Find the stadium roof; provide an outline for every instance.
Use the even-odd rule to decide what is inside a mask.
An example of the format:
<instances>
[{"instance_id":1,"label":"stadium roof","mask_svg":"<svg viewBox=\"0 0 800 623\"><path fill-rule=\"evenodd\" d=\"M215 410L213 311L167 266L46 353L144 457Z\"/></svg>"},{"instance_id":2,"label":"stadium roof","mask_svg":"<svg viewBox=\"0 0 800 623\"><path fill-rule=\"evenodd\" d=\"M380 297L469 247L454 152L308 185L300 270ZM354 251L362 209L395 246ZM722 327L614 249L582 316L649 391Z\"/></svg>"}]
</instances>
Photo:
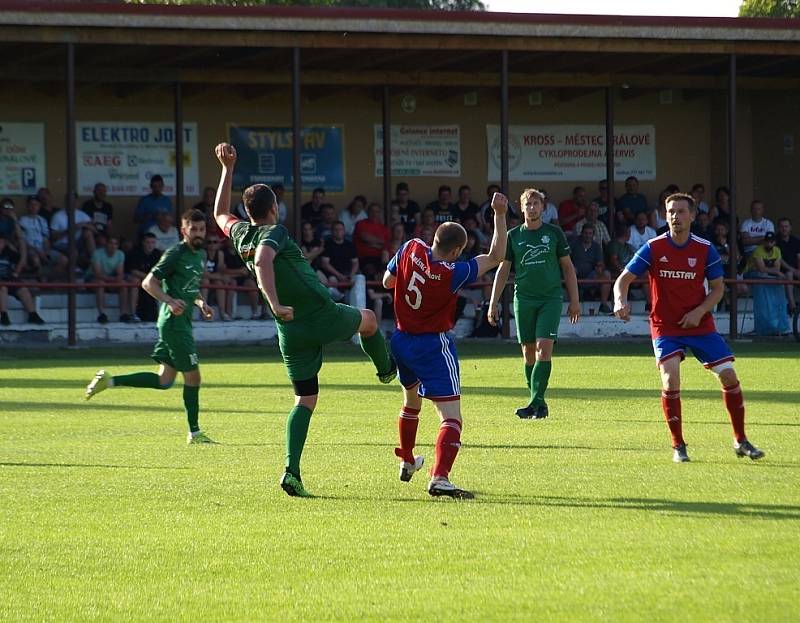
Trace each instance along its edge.
<instances>
[{"instance_id":1,"label":"stadium roof","mask_svg":"<svg viewBox=\"0 0 800 623\"><path fill-rule=\"evenodd\" d=\"M291 80L292 48L301 48L304 83L319 85L491 87L499 84L499 50L509 50L509 77L511 87L600 87L618 83L647 89L668 86L692 89L725 88L730 54L736 53L740 88L798 88L800 84L800 20L554 15L326 8L173 6L48 0L0 0L0 48L4 75L11 80L60 81L64 73L59 62L66 42L76 43L78 81L101 83L181 82L207 84L288 84Z\"/></svg>"}]
</instances>

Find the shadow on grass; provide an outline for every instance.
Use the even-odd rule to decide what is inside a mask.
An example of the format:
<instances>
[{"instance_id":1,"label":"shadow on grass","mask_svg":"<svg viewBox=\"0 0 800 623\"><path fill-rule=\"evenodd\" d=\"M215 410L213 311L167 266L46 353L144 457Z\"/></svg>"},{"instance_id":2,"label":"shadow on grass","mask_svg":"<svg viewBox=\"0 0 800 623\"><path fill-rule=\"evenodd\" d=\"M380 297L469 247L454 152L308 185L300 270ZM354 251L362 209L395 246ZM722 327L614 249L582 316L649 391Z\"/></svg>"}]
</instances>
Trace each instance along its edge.
<instances>
[{"instance_id":1,"label":"shadow on grass","mask_svg":"<svg viewBox=\"0 0 800 623\"><path fill-rule=\"evenodd\" d=\"M0 467L6 467L55 468L91 468L114 469L132 469L136 470L140 469L153 470L189 470L189 467L161 466L116 465L100 464L57 463L12 462L0 462Z\"/></svg>"}]
</instances>

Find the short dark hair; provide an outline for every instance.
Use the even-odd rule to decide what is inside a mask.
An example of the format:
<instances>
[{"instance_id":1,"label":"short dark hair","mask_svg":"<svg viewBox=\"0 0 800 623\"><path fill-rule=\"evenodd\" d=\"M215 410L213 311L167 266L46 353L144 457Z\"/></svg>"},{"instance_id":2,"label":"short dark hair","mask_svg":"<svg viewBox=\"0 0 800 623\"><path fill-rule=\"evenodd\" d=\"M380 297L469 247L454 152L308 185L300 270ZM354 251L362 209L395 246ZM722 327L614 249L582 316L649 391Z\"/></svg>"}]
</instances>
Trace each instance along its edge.
<instances>
[{"instance_id":1,"label":"short dark hair","mask_svg":"<svg viewBox=\"0 0 800 623\"><path fill-rule=\"evenodd\" d=\"M273 192L280 190L285 190L285 188L283 184L281 183L276 183L278 184L273 184L272 187Z\"/></svg>"},{"instance_id":2,"label":"short dark hair","mask_svg":"<svg viewBox=\"0 0 800 623\"><path fill-rule=\"evenodd\" d=\"M444 191L446 191L452 193L452 188L448 185L442 185L438 188L437 195L437 196L443 192Z\"/></svg>"},{"instance_id":3,"label":"short dark hair","mask_svg":"<svg viewBox=\"0 0 800 623\"><path fill-rule=\"evenodd\" d=\"M184 223L198 222L201 221L206 222L207 218L205 214L201 210L193 209L186 210L181 216L181 222Z\"/></svg>"},{"instance_id":4,"label":"short dark hair","mask_svg":"<svg viewBox=\"0 0 800 623\"><path fill-rule=\"evenodd\" d=\"M777 224L779 224L784 221L790 224L791 226L791 221L789 217L783 216L778 219Z\"/></svg>"},{"instance_id":5,"label":"short dark hair","mask_svg":"<svg viewBox=\"0 0 800 623\"><path fill-rule=\"evenodd\" d=\"M256 184L246 188L242 195L243 204L248 215L253 219L262 219L268 215L270 209L276 204L276 198L274 193L268 185L264 184Z\"/></svg>"},{"instance_id":6,"label":"short dark hair","mask_svg":"<svg viewBox=\"0 0 800 623\"><path fill-rule=\"evenodd\" d=\"M638 183L639 179L635 176L628 176L625 180L626 183L631 180L635 181Z\"/></svg>"},{"instance_id":7,"label":"short dark hair","mask_svg":"<svg viewBox=\"0 0 800 623\"><path fill-rule=\"evenodd\" d=\"M316 187L318 188L314 188L312 192L312 195L318 193L325 194L325 189L321 187Z\"/></svg>"},{"instance_id":8,"label":"short dark hair","mask_svg":"<svg viewBox=\"0 0 800 623\"><path fill-rule=\"evenodd\" d=\"M471 190L470 186L465 184L463 185L461 185L458 189L458 190L459 195L462 191L463 190Z\"/></svg>"},{"instance_id":9,"label":"short dark hair","mask_svg":"<svg viewBox=\"0 0 800 623\"><path fill-rule=\"evenodd\" d=\"M150 232L147 232L142 235L142 240L150 238L155 239L157 238L156 235Z\"/></svg>"},{"instance_id":10,"label":"short dark hair","mask_svg":"<svg viewBox=\"0 0 800 623\"><path fill-rule=\"evenodd\" d=\"M442 251L446 253L465 245L467 241L467 236L466 231L463 226L458 223L452 221L443 223L436 229L434 237L434 244Z\"/></svg>"},{"instance_id":11,"label":"short dark hair","mask_svg":"<svg viewBox=\"0 0 800 623\"><path fill-rule=\"evenodd\" d=\"M399 193L401 191L409 191L409 187L407 183L405 182L400 182L396 184L395 194Z\"/></svg>"},{"instance_id":12,"label":"short dark hair","mask_svg":"<svg viewBox=\"0 0 800 623\"><path fill-rule=\"evenodd\" d=\"M695 202L694 198L690 195L686 193L672 193L667 197L665 201L665 205L672 202L679 201L683 201L687 202L690 212L695 212Z\"/></svg>"},{"instance_id":13,"label":"short dark hair","mask_svg":"<svg viewBox=\"0 0 800 623\"><path fill-rule=\"evenodd\" d=\"M151 185L155 182L159 182L163 183L164 182L163 178L160 174L156 174L150 177L150 183Z\"/></svg>"},{"instance_id":14,"label":"short dark hair","mask_svg":"<svg viewBox=\"0 0 800 623\"><path fill-rule=\"evenodd\" d=\"M705 193L705 188L704 184L700 183L696 183L692 186L691 191L693 192L697 190L701 190Z\"/></svg>"}]
</instances>

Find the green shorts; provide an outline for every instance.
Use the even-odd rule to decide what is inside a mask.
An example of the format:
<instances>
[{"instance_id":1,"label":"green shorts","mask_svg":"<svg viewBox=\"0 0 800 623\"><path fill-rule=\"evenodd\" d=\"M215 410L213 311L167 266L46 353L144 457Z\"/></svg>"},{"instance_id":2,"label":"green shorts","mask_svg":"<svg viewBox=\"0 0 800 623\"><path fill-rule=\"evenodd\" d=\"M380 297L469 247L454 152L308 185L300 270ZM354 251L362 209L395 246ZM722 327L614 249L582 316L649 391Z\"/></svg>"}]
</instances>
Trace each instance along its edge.
<instances>
[{"instance_id":1,"label":"green shorts","mask_svg":"<svg viewBox=\"0 0 800 623\"><path fill-rule=\"evenodd\" d=\"M327 344L348 339L356 333L361 322L361 312L356 308L343 304L332 304L313 316L285 323L277 323L280 350L290 379L294 381L300 381L314 378L322 367L322 347Z\"/></svg>"},{"instance_id":2,"label":"green shorts","mask_svg":"<svg viewBox=\"0 0 800 623\"><path fill-rule=\"evenodd\" d=\"M181 372L193 371L198 368L198 357L192 331L176 331L167 326L158 327L159 338L155 345L151 357L158 363L167 365Z\"/></svg>"},{"instance_id":3,"label":"green shorts","mask_svg":"<svg viewBox=\"0 0 800 623\"><path fill-rule=\"evenodd\" d=\"M521 301L514 297L514 309L518 341L520 343L534 343L537 338L543 338L557 340L562 308L562 302L558 300L541 301L537 302Z\"/></svg>"}]
</instances>

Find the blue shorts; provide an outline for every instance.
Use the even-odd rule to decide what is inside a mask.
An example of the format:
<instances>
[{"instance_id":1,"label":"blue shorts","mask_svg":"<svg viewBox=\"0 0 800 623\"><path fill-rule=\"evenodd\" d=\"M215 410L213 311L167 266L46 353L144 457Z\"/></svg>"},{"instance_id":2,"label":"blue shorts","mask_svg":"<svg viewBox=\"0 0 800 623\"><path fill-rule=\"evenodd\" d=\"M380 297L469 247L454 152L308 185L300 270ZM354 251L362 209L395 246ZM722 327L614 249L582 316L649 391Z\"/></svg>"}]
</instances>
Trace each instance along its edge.
<instances>
[{"instance_id":1,"label":"blue shorts","mask_svg":"<svg viewBox=\"0 0 800 623\"><path fill-rule=\"evenodd\" d=\"M418 395L436 401L456 400L460 398L460 373L458 360L453 340L445 333L410 334L402 331L395 331L390 340L390 348L398 367L398 374L401 384L408 389L419 383Z\"/></svg>"},{"instance_id":2,"label":"blue shorts","mask_svg":"<svg viewBox=\"0 0 800 623\"><path fill-rule=\"evenodd\" d=\"M726 362L733 361L734 356L728 345L719 333L714 332L702 335L680 336L662 336L653 340L653 347L656 359L658 364L674 356L680 356L681 360L685 359L687 347L691 350L696 359L709 369Z\"/></svg>"}]
</instances>

